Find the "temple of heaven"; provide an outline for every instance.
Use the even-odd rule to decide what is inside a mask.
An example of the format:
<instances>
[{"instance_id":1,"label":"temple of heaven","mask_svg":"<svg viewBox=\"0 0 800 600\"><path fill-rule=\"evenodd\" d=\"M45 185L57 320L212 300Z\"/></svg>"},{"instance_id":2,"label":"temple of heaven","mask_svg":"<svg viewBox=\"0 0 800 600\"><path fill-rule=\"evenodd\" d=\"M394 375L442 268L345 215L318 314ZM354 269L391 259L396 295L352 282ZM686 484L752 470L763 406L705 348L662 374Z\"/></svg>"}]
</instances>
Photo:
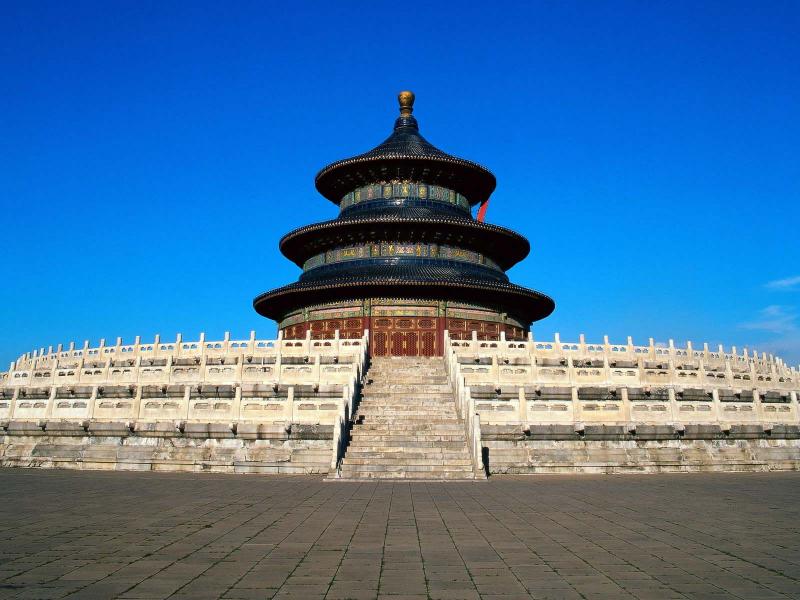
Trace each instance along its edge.
<instances>
[{"instance_id":1,"label":"temple of heaven","mask_svg":"<svg viewBox=\"0 0 800 600\"><path fill-rule=\"evenodd\" d=\"M335 219L304 226L285 235L279 243L282 253L304 270L297 282L262 294L253 300L255 311L277 321L284 339L305 338L309 332L313 339L333 338L337 330L342 338L359 338L369 329L370 347L373 356L441 356L445 329L453 340L471 338L474 332L480 340L525 339L531 323L551 314L555 302L545 294L510 283L505 271L526 257L531 247L525 237L509 229L481 222L472 217L471 207L487 202L497 183L493 174L479 164L444 153L421 136L413 111L414 95L408 91L399 93L400 114L388 139L368 152L327 165L316 175L316 189L341 210Z\"/></svg>"}]
</instances>

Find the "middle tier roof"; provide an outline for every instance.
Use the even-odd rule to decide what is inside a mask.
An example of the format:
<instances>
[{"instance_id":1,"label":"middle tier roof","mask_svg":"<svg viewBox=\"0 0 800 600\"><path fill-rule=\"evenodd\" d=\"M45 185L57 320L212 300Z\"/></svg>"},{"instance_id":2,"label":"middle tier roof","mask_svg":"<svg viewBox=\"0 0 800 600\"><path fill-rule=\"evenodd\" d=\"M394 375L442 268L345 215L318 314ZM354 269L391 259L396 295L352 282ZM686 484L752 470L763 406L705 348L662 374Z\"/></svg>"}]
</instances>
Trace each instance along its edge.
<instances>
[{"instance_id":1,"label":"middle tier roof","mask_svg":"<svg viewBox=\"0 0 800 600\"><path fill-rule=\"evenodd\" d=\"M352 244L387 241L400 242L420 242L449 244L480 252L495 261L501 269L506 270L525 258L530 251L530 244L525 237L507 228L479 222L466 217L462 218L451 216L402 216L395 214L375 214L367 216L333 219L298 228L285 235L280 242L281 252L301 268L307 259L327 250Z\"/></svg>"}]
</instances>

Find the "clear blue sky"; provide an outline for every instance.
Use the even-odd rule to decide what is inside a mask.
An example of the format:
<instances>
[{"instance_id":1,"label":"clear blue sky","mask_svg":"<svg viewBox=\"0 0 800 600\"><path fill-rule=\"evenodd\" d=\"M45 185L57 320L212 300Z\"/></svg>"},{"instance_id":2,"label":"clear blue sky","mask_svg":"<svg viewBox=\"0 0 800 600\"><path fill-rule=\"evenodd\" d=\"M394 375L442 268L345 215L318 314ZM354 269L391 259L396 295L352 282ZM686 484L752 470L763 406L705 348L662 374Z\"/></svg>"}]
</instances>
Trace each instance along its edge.
<instances>
[{"instance_id":1,"label":"clear blue sky","mask_svg":"<svg viewBox=\"0 0 800 600\"><path fill-rule=\"evenodd\" d=\"M611 336L612 341L657 339L756 347L800 363L800 153L800 2L533 2L453 4L394 2L5 2L0 3L0 194L2 200L0 366L31 348L73 340L198 333L273 336L276 326L253 312L250 300L260 292L295 280L299 271L276 249L280 236L294 227L336 216L335 207L314 192L313 175L328 162L372 148L389 134L397 111L395 93L412 88L423 135L444 150L486 164L499 178L486 220L518 229L532 241L531 257L509 273L516 282L550 293L557 303L555 314L533 327L536 337Z\"/></svg>"}]
</instances>

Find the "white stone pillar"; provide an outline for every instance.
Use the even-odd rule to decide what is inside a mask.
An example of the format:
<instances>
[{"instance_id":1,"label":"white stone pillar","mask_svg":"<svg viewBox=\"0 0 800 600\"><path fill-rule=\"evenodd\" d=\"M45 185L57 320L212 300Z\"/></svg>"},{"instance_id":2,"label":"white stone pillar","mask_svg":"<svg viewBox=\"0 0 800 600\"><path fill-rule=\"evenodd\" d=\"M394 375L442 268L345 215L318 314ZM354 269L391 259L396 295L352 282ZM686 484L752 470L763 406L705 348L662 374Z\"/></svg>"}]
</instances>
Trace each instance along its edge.
<instances>
[{"instance_id":1,"label":"white stone pillar","mask_svg":"<svg viewBox=\"0 0 800 600\"><path fill-rule=\"evenodd\" d=\"M97 402L98 396L98 385L93 385L89 401L88 402L88 413L87 417L89 420L93 419Z\"/></svg>"},{"instance_id":2,"label":"white stone pillar","mask_svg":"<svg viewBox=\"0 0 800 600\"><path fill-rule=\"evenodd\" d=\"M519 386L518 391L518 400L519 404L518 411L518 416L524 430L528 427L528 412L527 399L525 393L524 386Z\"/></svg>"},{"instance_id":3,"label":"white stone pillar","mask_svg":"<svg viewBox=\"0 0 800 600\"><path fill-rule=\"evenodd\" d=\"M290 386L288 389L287 400L287 415L286 413L287 421L287 425L290 425L294 423L294 386Z\"/></svg>"},{"instance_id":4,"label":"white stone pillar","mask_svg":"<svg viewBox=\"0 0 800 600\"><path fill-rule=\"evenodd\" d=\"M46 419L51 417L56 403L56 398L57 386L53 385L50 389L50 392L47 407L46 405L45 417Z\"/></svg>"},{"instance_id":5,"label":"white stone pillar","mask_svg":"<svg viewBox=\"0 0 800 600\"><path fill-rule=\"evenodd\" d=\"M675 389L672 387L668 387L668 394L671 416L673 424L682 424L681 417L679 409Z\"/></svg>"},{"instance_id":6,"label":"white stone pillar","mask_svg":"<svg viewBox=\"0 0 800 600\"><path fill-rule=\"evenodd\" d=\"M137 385L133 403L133 409L134 421L137 421L143 418L142 415L143 406L142 401L143 385Z\"/></svg>"},{"instance_id":7,"label":"white stone pillar","mask_svg":"<svg viewBox=\"0 0 800 600\"><path fill-rule=\"evenodd\" d=\"M721 402L719 396L718 390L716 387L712 389L712 399L713 413L716 417L715 422L722 425L724 420L724 413Z\"/></svg>"},{"instance_id":8,"label":"white stone pillar","mask_svg":"<svg viewBox=\"0 0 800 600\"><path fill-rule=\"evenodd\" d=\"M624 422L630 424L633 420L631 406L628 395L628 391L627 387L623 387L618 391L620 392L622 412L621 417Z\"/></svg>"},{"instance_id":9,"label":"white stone pillar","mask_svg":"<svg viewBox=\"0 0 800 600\"><path fill-rule=\"evenodd\" d=\"M189 420L190 409L191 385L184 385L184 394L183 401L185 406L183 412L184 420L187 421Z\"/></svg>"},{"instance_id":10,"label":"white stone pillar","mask_svg":"<svg viewBox=\"0 0 800 600\"><path fill-rule=\"evenodd\" d=\"M234 399L232 403L232 409L231 413L232 417L237 424L242 421L242 411L241 407L242 403L242 389L240 384L235 386L234 391L235 392ZM242 379L237 379L240 381Z\"/></svg>"},{"instance_id":11,"label":"white stone pillar","mask_svg":"<svg viewBox=\"0 0 800 600\"><path fill-rule=\"evenodd\" d=\"M17 404L19 400L20 388L16 387L13 391L12 396L10 408L9 420L13 420L15 413Z\"/></svg>"}]
</instances>

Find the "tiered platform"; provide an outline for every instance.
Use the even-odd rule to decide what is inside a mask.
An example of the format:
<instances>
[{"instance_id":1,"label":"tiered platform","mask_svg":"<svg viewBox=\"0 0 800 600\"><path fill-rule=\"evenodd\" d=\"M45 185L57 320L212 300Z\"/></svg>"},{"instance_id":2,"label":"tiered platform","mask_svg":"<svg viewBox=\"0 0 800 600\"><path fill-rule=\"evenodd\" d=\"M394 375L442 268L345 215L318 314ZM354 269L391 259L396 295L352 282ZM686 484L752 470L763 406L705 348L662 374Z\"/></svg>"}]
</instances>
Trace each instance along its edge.
<instances>
[{"instance_id":1,"label":"tiered platform","mask_svg":"<svg viewBox=\"0 0 800 600\"><path fill-rule=\"evenodd\" d=\"M800 419L798 409L800 373L775 357L731 349L685 346L657 345L651 340L647 346L636 346L629 337L626 344L594 343L562 341L557 333L553 341L512 341L448 340L448 372L458 388L458 401L480 416L480 444L491 472L522 473L565 472L611 472L800 469Z\"/></svg>"},{"instance_id":2,"label":"tiered platform","mask_svg":"<svg viewBox=\"0 0 800 600\"><path fill-rule=\"evenodd\" d=\"M56 347L25 354L0 375L0 465L106 469L236 472L327 473L339 458L339 440L356 396L366 360L367 340L258 340L253 333L247 340L205 340L160 340L123 344L119 337L114 345Z\"/></svg>"},{"instance_id":3,"label":"tiered platform","mask_svg":"<svg viewBox=\"0 0 800 600\"><path fill-rule=\"evenodd\" d=\"M491 473L596 472L800 469L800 373L774 357L730 349L687 346L597 343L554 341L451 340L445 331L445 358L377 358L369 365L369 332L359 339L312 340L310 332L301 340L207 339L141 342L59 347L25 354L0 375L0 465L109 469L342 474L346 477L400 477L471 478L487 470Z\"/></svg>"}]
</instances>

